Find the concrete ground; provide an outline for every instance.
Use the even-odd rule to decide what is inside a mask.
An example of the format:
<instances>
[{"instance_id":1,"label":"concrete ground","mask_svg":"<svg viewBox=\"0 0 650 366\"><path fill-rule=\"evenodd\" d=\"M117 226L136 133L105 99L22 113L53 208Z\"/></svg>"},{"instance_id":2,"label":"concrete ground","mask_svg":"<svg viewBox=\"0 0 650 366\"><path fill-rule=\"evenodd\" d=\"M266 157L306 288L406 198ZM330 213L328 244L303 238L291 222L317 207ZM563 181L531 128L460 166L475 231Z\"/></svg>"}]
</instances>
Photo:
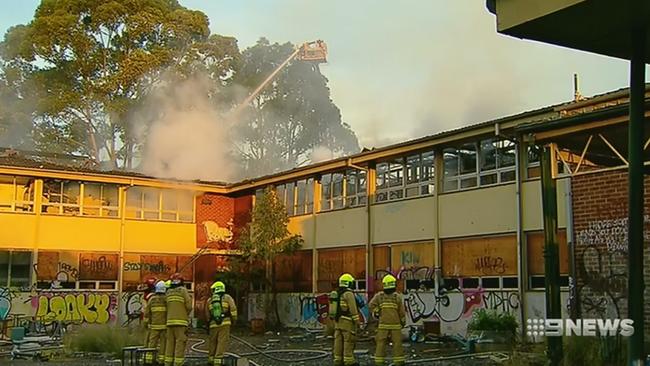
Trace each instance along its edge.
<instances>
[{"instance_id":1,"label":"concrete ground","mask_svg":"<svg viewBox=\"0 0 650 366\"><path fill-rule=\"evenodd\" d=\"M232 335L268 353L273 358L262 355L248 345L232 337L228 352L244 356L258 365L271 366L289 365L304 366L323 366L332 364L332 359L330 355L309 360L304 359L321 355L324 351L331 352L333 341L319 333L311 333L304 330L295 329L276 333L268 333L264 335L253 336L249 332L236 330ZM405 351L409 364L420 365L458 366L479 365L514 365L520 363L513 360L498 360L498 355L493 355L492 359L488 358L465 357L457 359L438 361L423 361L442 357L463 354L462 350L457 343L440 341L430 341L419 343L405 343ZM52 365L95 366L112 364L119 365L119 360L114 360L107 355L95 354L86 354L71 358L60 358L42 362L30 360L12 360L0 358L0 364L13 366ZM190 333L186 352L187 358L186 365L207 365L207 357L205 340L206 335L204 331ZM357 346L357 358L360 365L372 365L372 355L374 351L374 341L368 337L360 337ZM478 348L477 352L489 350ZM533 365L538 364L533 362L526 364Z\"/></svg>"}]
</instances>

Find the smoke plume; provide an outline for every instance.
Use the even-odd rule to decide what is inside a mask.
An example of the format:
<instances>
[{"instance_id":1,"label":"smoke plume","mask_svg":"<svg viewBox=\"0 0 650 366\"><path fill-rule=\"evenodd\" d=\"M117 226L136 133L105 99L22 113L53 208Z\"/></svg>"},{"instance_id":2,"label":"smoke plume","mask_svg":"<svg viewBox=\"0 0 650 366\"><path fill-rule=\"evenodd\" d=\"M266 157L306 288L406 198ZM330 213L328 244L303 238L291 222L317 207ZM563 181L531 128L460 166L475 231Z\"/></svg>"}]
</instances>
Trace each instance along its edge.
<instances>
[{"instance_id":1,"label":"smoke plume","mask_svg":"<svg viewBox=\"0 0 650 366\"><path fill-rule=\"evenodd\" d=\"M210 181L231 181L236 174L231 157L232 144L229 137L230 123L223 118L217 109L215 101L211 98L209 78L198 76L179 83L168 81L161 83L148 99L145 108L138 113L135 128L140 141L145 141L140 169L143 173L157 177L190 180L196 179Z\"/></svg>"}]
</instances>

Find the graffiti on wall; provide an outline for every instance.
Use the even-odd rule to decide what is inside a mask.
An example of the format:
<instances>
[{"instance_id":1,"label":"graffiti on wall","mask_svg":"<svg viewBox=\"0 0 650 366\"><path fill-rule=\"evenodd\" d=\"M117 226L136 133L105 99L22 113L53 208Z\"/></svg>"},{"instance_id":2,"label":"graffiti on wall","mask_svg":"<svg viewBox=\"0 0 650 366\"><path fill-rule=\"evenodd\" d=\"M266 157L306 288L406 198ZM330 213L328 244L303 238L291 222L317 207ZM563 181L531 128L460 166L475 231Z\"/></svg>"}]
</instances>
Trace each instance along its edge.
<instances>
[{"instance_id":1,"label":"graffiti on wall","mask_svg":"<svg viewBox=\"0 0 650 366\"><path fill-rule=\"evenodd\" d=\"M11 313L12 305L13 294L9 288L4 287L0 287L0 320L5 320L9 315Z\"/></svg>"},{"instance_id":2,"label":"graffiti on wall","mask_svg":"<svg viewBox=\"0 0 650 366\"><path fill-rule=\"evenodd\" d=\"M123 266L123 271L127 272L132 271L136 272L143 271L152 273L161 274L168 273L172 271L171 267L163 262L164 261L160 261L156 263L134 262L125 262Z\"/></svg>"},{"instance_id":3,"label":"graffiti on wall","mask_svg":"<svg viewBox=\"0 0 650 366\"><path fill-rule=\"evenodd\" d=\"M35 309L35 315L47 321L60 321L80 324L85 323L105 324L115 318L115 314L117 301L116 295L111 293L97 293L85 292L83 293L43 293L31 298L32 307Z\"/></svg>"},{"instance_id":4,"label":"graffiti on wall","mask_svg":"<svg viewBox=\"0 0 650 366\"><path fill-rule=\"evenodd\" d=\"M127 292L122 294L122 303L124 307L124 315L122 325L125 326L135 323L139 324L144 310L144 292Z\"/></svg>"},{"instance_id":5,"label":"graffiti on wall","mask_svg":"<svg viewBox=\"0 0 650 366\"><path fill-rule=\"evenodd\" d=\"M277 297L281 324L291 327L319 328L326 323L328 317L329 303L329 294L292 293L279 293ZM248 303L249 319L260 318L264 318L264 294L250 294ZM365 294L355 293L357 301L367 305L367 299ZM369 319L369 311L368 306L363 306L360 310L363 319Z\"/></svg>"},{"instance_id":6,"label":"graffiti on wall","mask_svg":"<svg viewBox=\"0 0 650 366\"><path fill-rule=\"evenodd\" d=\"M78 269L72 265L64 262L58 262L58 271L56 275L56 281L63 282L72 282L77 281L79 276Z\"/></svg>"},{"instance_id":7,"label":"graffiti on wall","mask_svg":"<svg viewBox=\"0 0 650 366\"><path fill-rule=\"evenodd\" d=\"M227 223L226 227L222 227L217 223L213 221L209 220L202 223L205 231L206 238L208 243L223 242L230 243L233 238L233 223L232 219Z\"/></svg>"},{"instance_id":8,"label":"graffiti on wall","mask_svg":"<svg viewBox=\"0 0 650 366\"><path fill-rule=\"evenodd\" d=\"M474 259L475 269L485 275L500 275L506 272L506 264L503 258L499 256L495 257L491 256L481 256Z\"/></svg>"}]
</instances>

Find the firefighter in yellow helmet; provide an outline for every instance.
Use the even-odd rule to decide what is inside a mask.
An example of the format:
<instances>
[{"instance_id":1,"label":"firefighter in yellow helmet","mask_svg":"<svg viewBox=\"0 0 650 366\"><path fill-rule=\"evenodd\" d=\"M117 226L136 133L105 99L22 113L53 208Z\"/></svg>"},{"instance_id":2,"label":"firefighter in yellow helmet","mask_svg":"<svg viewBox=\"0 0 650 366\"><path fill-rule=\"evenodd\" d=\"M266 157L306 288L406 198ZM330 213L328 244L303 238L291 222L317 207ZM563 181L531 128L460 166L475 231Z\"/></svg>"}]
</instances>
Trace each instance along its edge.
<instances>
[{"instance_id":1,"label":"firefighter in yellow helmet","mask_svg":"<svg viewBox=\"0 0 650 366\"><path fill-rule=\"evenodd\" d=\"M187 339L186 331L189 325L189 318L192 308L192 302L188 292L183 283L183 279L180 274L176 273L170 277L170 287L166 293L167 317L166 325L167 327L165 352L165 356L164 360L165 366L181 366L184 362L184 356Z\"/></svg>"},{"instance_id":2,"label":"firefighter in yellow helmet","mask_svg":"<svg viewBox=\"0 0 650 366\"><path fill-rule=\"evenodd\" d=\"M369 307L371 312L379 321L376 337L375 365L385 365L385 354L389 336L393 344L393 365L404 365L405 359L402 343L402 337L401 330L405 324L405 315L404 302L402 296L396 292L396 278L389 274L382 278L383 291L376 294L369 303Z\"/></svg>"},{"instance_id":3,"label":"firefighter in yellow helmet","mask_svg":"<svg viewBox=\"0 0 650 366\"><path fill-rule=\"evenodd\" d=\"M357 365L354 356L354 351L357 335L357 327L362 322L354 293L350 289L354 282L354 277L347 273L340 276L338 289L330 293L330 303L329 316L335 323L333 355L334 357L334 365Z\"/></svg>"},{"instance_id":4,"label":"firefighter in yellow helmet","mask_svg":"<svg viewBox=\"0 0 650 366\"><path fill-rule=\"evenodd\" d=\"M236 305L232 297L226 293L225 284L220 281L216 281L211 285L212 295L206 305L206 315L209 320L209 328L208 361L215 366L224 364L223 358L229 341L231 324L237 321L237 310Z\"/></svg>"},{"instance_id":5,"label":"firefighter in yellow helmet","mask_svg":"<svg viewBox=\"0 0 650 366\"><path fill-rule=\"evenodd\" d=\"M154 287L154 293L147 302L144 313L145 325L149 332L147 347L157 349L157 362L161 364L164 363L164 356L166 337L166 332L167 310L165 293L167 289L163 281L157 281ZM149 364L153 363L153 354L147 353L145 356L145 363Z\"/></svg>"}]
</instances>

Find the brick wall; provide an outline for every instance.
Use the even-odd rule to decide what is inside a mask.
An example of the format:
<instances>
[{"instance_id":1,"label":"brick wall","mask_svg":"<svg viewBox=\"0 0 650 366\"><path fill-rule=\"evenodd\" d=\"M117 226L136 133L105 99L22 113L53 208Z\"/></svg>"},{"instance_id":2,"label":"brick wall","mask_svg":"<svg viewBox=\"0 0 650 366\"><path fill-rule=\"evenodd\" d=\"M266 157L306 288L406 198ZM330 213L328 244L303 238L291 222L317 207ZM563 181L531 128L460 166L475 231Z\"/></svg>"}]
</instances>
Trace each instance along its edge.
<instances>
[{"instance_id":1,"label":"brick wall","mask_svg":"<svg viewBox=\"0 0 650 366\"><path fill-rule=\"evenodd\" d=\"M575 252L577 283L576 292L580 311L579 318L627 318L627 284L628 280L627 259L628 254L627 225L628 206L627 171L618 170L583 175L572 178L574 232L576 247ZM650 251L648 247L650 240L650 179L646 178L645 183L644 216L645 227L644 254L645 260L644 277L646 285L645 297L645 334L650 330L650 292L647 287L650 283Z\"/></svg>"},{"instance_id":2,"label":"brick wall","mask_svg":"<svg viewBox=\"0 0 650 366\"><path fill-rule=\"evenodd\" d=\"M196 215L197 247L202 247L206 245L218 249L234 249L237 237L241 230L250 220L250 212L252 208L252 196L230 197L215 194L207 193L197 197L196 205ZM230 242L221 239L215 240L214 237L219 237L228 230L233 234Z\"/></svg>"}]
</instances>

